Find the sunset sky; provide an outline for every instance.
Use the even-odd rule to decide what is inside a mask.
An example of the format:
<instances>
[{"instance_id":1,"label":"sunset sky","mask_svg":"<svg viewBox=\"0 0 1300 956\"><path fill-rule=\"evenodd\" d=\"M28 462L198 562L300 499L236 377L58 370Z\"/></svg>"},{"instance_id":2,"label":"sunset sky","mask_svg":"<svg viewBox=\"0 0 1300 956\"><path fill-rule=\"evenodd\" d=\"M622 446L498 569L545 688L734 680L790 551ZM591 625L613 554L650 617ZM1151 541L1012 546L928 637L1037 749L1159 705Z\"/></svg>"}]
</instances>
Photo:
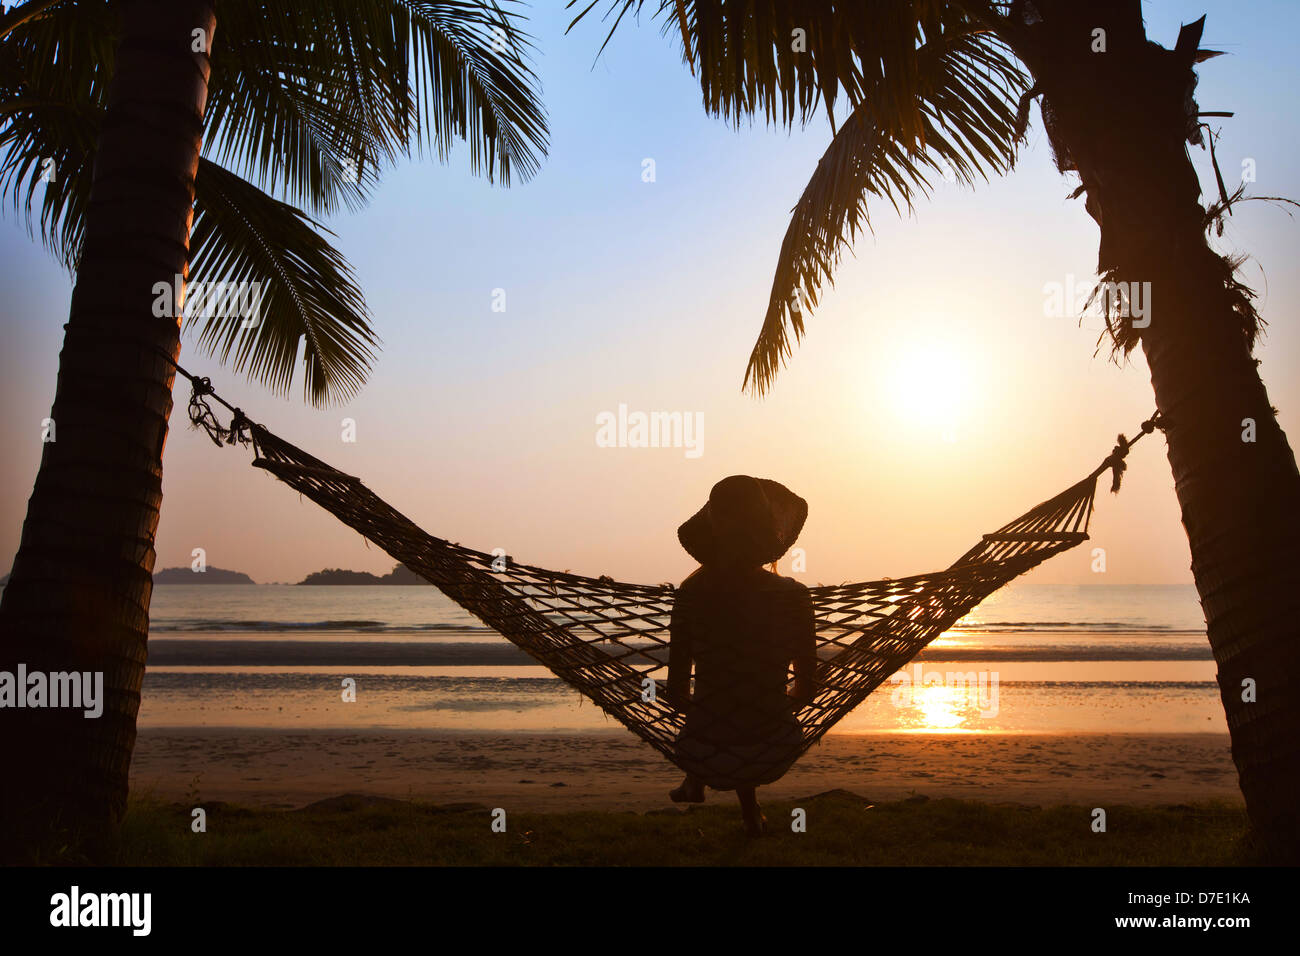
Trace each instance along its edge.
<instances>
[{"instance_id":1,"label":"sunset sky","mask_svg":"<svg viewBox=\"0 0 1300 956\"><path fill-rule=\"evenodd\" d=\"M739 391L789 214L831 136L824 118L790 134L757 125L736 130L702 112L697 84L655 22L625 23L593 68L607 25L585 21L566 37L563 5L546 3L530 12L553 147L535 181L502 189L470 176L464 148L446 165L413 161L389 173L368 209L329 221L364 288L383 347L367 386L353 403L316 410L302 403L300 385L282 399L220 367L186 339L181 361L271 430L356 476L430 532L486 551L500 546L523 562L648 582L679 580L694 566L674 536L717 479L740 471L781 480L811 502L803 538L809 584L899 576L946 566L980 536L1085 475L1155 407L1142 355L1120 368L1095 351L1101 320L1045 315L1045 284L1091 284L1099 231L1053 165L1036 106L1016 171L973 191L943 183L904 220L883 202L809 323L809 333L765 400ZM249 463L248 451L217 448L185 425L188 383L178 380L165 472L157 567L187 565L200 546L211 565L245 571L258 581L293 581L326 565L386 572L394 560ZM1171 47L1180 24L1209 13L1203 46L1230 53L1200 66L1200 109L1236 111L1220 124L1219 161L1231 190L1247 157L1256 160L1255 194L1300 198L1300 125L1295 119L1297 7L1287 3L1199 2L1145 3L1149 37ZM10 565L40 454L41 420L49 414L71 281L8 208L0 233L5 293L0 304L0 444L0 572ZM1107 573L1095 574L1082 547L1034 571L1034 580L1105 584L1190 583L1189 555L1160 435L1135 448L1122 494L1099 493L1092 538L1107 551ZM1300 436L1298 220L1263 202L1238 207L1219 246L1252 255L1243 271L1271 325L1257 356L1284 428ZM703 414L702 450L597 447L597 415L628 409ZM1203 185L1213 189L1208 153L1194 152ZM342 441L343 418L356 420L356 443ZM506 290L506 312L492 312L493 289ZM655 160L656 182L642 182L643 159Z\"/></svg>"}]
</instances>

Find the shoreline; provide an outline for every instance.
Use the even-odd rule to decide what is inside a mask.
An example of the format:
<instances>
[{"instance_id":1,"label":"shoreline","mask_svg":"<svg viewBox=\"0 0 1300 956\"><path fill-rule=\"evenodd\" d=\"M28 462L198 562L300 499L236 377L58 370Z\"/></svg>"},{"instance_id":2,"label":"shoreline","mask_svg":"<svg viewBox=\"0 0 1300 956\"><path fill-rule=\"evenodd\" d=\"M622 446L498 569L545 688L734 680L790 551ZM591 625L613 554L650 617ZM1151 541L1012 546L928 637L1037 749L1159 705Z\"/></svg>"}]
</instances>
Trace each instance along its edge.
<instances>
[{"instance_id":1,"label":"shoreline","mask_svg":"<svg viewBox=\"0 0 1300 956\"><path fill-rule=\"evenodd\" d=\"M521 649L503 639L468 641L391 640L391 635L360 635L344 639L332 634L327 640L310 634L287 637L282 633L269 636L262 634L223 634L218 637L151 637L149 643L149 667L434 666L536 666L537 662ZM1208 642L1187 646L1151 645L1151 641L1180 635L1129 633L1079 634L1067 632L1049 635L1059 644L1046 643L1039 634L1033 644L1022 635L1014 635L1025 642L1013 647L952 646L939 644L925 648L912 660L927 663L1135 662L1214 661ZM644 645L651 654L633 659L638 663L662 663L666 653L664 646ZM839 648L823 648L822 658L832 656ZM1079 644L1063 643L1073 637Z\"/></svg>"},{"instance_id":2,"label":"shoreline","mask_svg":"<svg viewBox=\"0 0 1300 956\"><path fill-rule=\"evenodd\" d=\"M445 803L470 802L536 812L576 810L647 810L671 806L666 792L680 781L680 772L657 752L620 727L581 733L391 730L360 731L145 727L140 730L131 771L131 790L173 800L218 801L287 809L348 793ZM887 733L829 735L807 753L784 778L760 791L769 800L796 799L840 788L883 802L917 795L1043 806L1086 803L1097 806L1183 804L1213 800L1242 803L1226 733L1174 733L986 734ZM709 803L734 801L732 794L709 791Z\"/></svg>"}]
</instances>

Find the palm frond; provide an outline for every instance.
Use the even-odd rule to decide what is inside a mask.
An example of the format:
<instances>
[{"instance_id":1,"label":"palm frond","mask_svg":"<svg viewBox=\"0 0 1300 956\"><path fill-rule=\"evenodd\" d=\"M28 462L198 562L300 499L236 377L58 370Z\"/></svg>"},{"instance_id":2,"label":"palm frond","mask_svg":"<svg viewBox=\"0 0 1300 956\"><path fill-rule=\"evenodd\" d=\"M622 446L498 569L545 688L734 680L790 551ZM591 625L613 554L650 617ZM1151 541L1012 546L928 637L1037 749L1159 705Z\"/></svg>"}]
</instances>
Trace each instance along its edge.
<instances>
[{"instance_id":1,"label":"palm frond","mask_svg":"<svg viewBox=\"0 0 1300 956\"><path fill-rule=\"evenodd\" d=\"M26 2L12 6L0 14L0 40L17 29L47 15L50 8L66 2L63 0L26 0Z\"/></svg>"},{"instance_id":2,"label":"palm frond","mask_svg":"<svg viewBox=\"0 0 1300 956\"><path fill-rule=\"evenodd\" d=\"M190 283L259 282L264 294L258 325L244 329L242 317L190 317L202 347L280 392L289 390L302 347L303 388L314 404L349 397L363 384L376 344L366 305L349 266L311 215L363 205L384 166L427 146L444 160L457 139L469 143L471 170L502 181L534 175L546 150L547 129L517 12L504 12L495 0L223 0L220 6L206 121L206 155L199 168L191 243ZM40 4L39 16L0 19L11 28L0 39L0 193L70 270L78 263L96 145L116 50L117 11L110 0ZM44 182L45 160L54 161L55 179Z\"/></svg>"},{"instance_id":3,"label":"palm frond","mask_svg":"<svg viewBox=\"0 0 1300 956\"><path fill-rule=\"evenodd\" d=\"M90 187L91 161L97 140L102 99L112 67L115 21L106 3L79 4L28 3L10 10L3 19L7 26L0 38L0 200L11 204L15 213L68 270L73 268L80 252L82 224Z\"/></svg>"},{"instance_id":4,"label":"palm frond","mask_svg":"<svg viewBox=\"0 0 1300 956\"><path fill-rule=\"evenodd\" d=\"M31 99L6 114L0 130L0 200L12 204L17 217L26 221L29 234L39 235L43 243L65 268L73 269L79 256L91 171L88 157L93 156L93 143L84 142L85 127L80 121L83 112L67 105Z\"/></svg>"},{"instance_id":5,"label":"palm frond","mask_svg":"<svg viewBox=\"0 0 1300 956\"><path fill-rule=\"evenodd\" d=\"M340 199L351 209L363 203L378 171L401 157L430 149L444 162L457 139L468 143L471 171L508 184L513 173L526 180L535 174L546 151L548 132L534 74L527 62L531 42L519 27L519 14L504 11L492 0L302 0L292 5L261 0L226 0L221 5L208 102L209 154L250 180L315 213L331 213Z\"/></svg>"},{"instance_id":6,"label":"palm frond","mask_svg":"<svg viewBox=\"0 0 1300 956\"><path fill-rule=\"evenodd\" d=\"M305 396L316 405L352 396L365 381L377 344L364 298L348 263L324 236L329 232L292 205L280 201L215 163L203 160L196 177L196 215L191 236L191 285L216 282L253 283L261 290L256 318L240 314L186 315L186 325L197 330L199 344L224 363L283 394L290 390L301 347Z\"/></svg>"},{"instance_id":7,"label":"palm frond","mask_svg":"<svg viewBox=\"0 0 1300 956\"><path fill-rule=\"evenodd\" d=\"M650 10L668 36L682 31L681 52L699 79L705 110L735 124L761 116L768 124L805 124L823 108L835 135L796 207L781 248L764 322L746 370L745 387L763 393L803 333L807 308L816 306L823 283L830 283L843 250L868 223L866 196L886 198L897 211L910 210L917 194L928 195L931 174L949 168L955 181L968 183L1009 169L1015 157L1017 108L1030 83L1011 51L990 27L1000 21L999 4L988 0L857 0L853 2L778 0L610 0L604 16L618 15L614 27L628 14ZM569 29L599 5L599 0L586 0ZM840 99L847 105L847 120L835 131Z\"/></svg>"},{"instance_id":8,"label":"palm frond","mask_svg":"<svg viewBox=\"0 0 1300 956\"><path fill-rule=\"evenodd\" d=\"M998 5L990 0L770 0L609 0L605 18L617 15L605 44L629 12L638 16L648 7L666 36L681 34L681 56L699 78L705 109L735 123L761 114L768 123L806 123L823 107L834 125L834 106L842 95L851 108L885 88L891 93L877 97L877 106L909 119L913 133L920 130L920 118L908 93L917 82L915 51L926 39L960 24L970 25L975 11L990 15ZM569 25L570 30L600 4L600 0L568 0L568 9L583 4Z\"/></svg>"},{"instance_id":9,"label":"palm frond","mask_svg":"<svg viewBox=\"0 0 1300 956\"><path fill-rule=\"evenodd\" d=\"M237 2L222 5L213 49L205 123L205 155L279 196L316 214L335 214L341 201L350 211L363 206L382 166L395 158L397 150L376 142L374 118L364 115L364 104L358 102L341 57L325 45L312 43L307 28L293 29L278 4L262 10L260 3ZM275 36L283 27L288 36Z\"/></svg>"},{"instance_id":10,"label":"palm frond","mask_svg":"<svg viewBox=\"0 0 1300 956\"><path fill-rule=\"evenodd\" d=\"M833 139L795 207L781 247L766 314L742 384L758 394L765 392L805 331L806 310L816 307L823 284L833 285L834 272L845 248L851 245L863 227L870 227L867 205L869 195L887 200L897 213L911 211L917 195L929 196L932 174L950 172L952 180L966 185L1011 170L1016 155L1018 102L1027 82L981 34L971 33L937 36L917 51L916 105L921 117L921 130L915 137L890 125L891 110L876 108L874 101L863 102L852 112Z\"/></svg>"},{"instance_id":11,"label":"palm frond","mask_svg":"<svg viewBox=\"0 0 1300 956\"><path fill-rule=\"evenodd\" d=\"M263 292L258 326L243 330L240 318L207 319L200 330L200 343L224 363L234 356L234 367L282 392L287 391L303 344L304 390L315 405L346 398L359 388L371 363L376 340L369 327L369 313L349 265L324 237L322 228L294 207L276 200L205 158L196 177L195 219L191 235L190 285L237 281L258 282ZM11 104L0 132L0 193L71 271L79 259L95 149L102 112L87 106L30 99ZM45 182L42 176L45 160L53 160L54 179Z\"/></svg>"}]
</instances>

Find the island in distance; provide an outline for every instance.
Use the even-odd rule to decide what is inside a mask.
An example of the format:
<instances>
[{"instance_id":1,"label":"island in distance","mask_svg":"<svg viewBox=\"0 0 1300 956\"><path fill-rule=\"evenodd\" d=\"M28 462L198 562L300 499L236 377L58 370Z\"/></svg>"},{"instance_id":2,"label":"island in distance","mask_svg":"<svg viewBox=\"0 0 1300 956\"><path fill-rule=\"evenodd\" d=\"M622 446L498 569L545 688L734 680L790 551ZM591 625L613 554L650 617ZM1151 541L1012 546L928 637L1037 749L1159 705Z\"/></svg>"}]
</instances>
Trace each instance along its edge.
<instances>
[{"instance_id":1,"label":"island in distance","mask_svg":"<svg viewBox=\"0 0 1300 956\"><path fill-rule=\"evenodd\" d=\"M164 569L153 574L154 585L181 584L208 584L219 585L242 584L252 585L257 583L247 575L240 572L209 566L201 572L189 567L177 567Z\"/></svg>"},{"instance_id":2,"label":"island in distance","mask_svg":"<svg viewBox=\"0 0 1300 956\"><path fill-rule=\"evenodd\" d=\"M311 573L297 584L302 585L428 585L427 581L417 575L402 564L398 564L390 573L380 576L368 572L330 568ZM168 568L154 573L154 583L158 585L181 584L253 585L257 583L245 573L209 566L201 573L189 567Z\"/></svg>"},{"instance_id":3,"label":"island in distance","mask_svg":"<svg viewBox=\"0 0 1300 956\"><path fill-rule=\"evenodd\" d=\"M428 585L429 582L419 576L402 564L397 564L389 574L380 576L367 572L339 569L327 569L311 573L298 584L303 585Z\"/></svg>"}]
</instances>

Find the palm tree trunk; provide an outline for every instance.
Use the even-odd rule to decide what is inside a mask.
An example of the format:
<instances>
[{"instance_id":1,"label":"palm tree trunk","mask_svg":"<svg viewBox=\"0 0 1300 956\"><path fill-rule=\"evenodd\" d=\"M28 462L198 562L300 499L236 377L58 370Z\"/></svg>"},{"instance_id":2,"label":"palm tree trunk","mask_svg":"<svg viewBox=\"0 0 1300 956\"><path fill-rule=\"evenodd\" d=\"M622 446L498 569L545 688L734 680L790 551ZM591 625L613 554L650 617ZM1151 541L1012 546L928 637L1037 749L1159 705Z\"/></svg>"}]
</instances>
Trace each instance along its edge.
<instances>
[{"instance_id":1,"label":"palm tree trunk","mask_svg":"<svg viewBox=\"0 0 1300 956\"><path fill-rule=\"evenodd\" d=\"M1278 424L1248 345L1233 327L1238 319L1213 271L1183 274L1181 295L1167 290L1157 315L1162 327L1142 337L1158 407L1167 420L1168 454L1192 554L1192 570L1205 615L1242 791L1253 823L1266 848L1293 862L1300 861L1300 814L1296 813L1300 784L1300 475L1286 437Z\"/></svg>"},{"instance_id":2,"label":"palm tree trunk","mask_svg":"<svg viewBox=\"0 0 1300 956\"><path fill-rule=\"evenodd\" d=\"M101 847L124 812L146 656L155 539L161 499L161 460L172 404L173 368L159 352L179 356L179 318L154 316L155 286L186 274L195 174L198 166L215 15L212 0L129 0L121 5L121 30L106 119L97 148L84 240L60 362L53 410L55 440L45 445L11 578L0 601L0 670L16 673L19 663L29 672L103 672L103 716L88 719L82 709L27 708L1 711L0 765L7 769L0 810L9 838L0 854L27 860L53 837L74 846Z\"/></svg>"},{"instance_id":3,"label":"palm tree trunk","mask_svg":"<svg viewBox=\"0 0 1300 956\"><path fill-rule=\"evenodd\" d=\"M1043 92L1043 114L1061 170L1077 170L1087 193L1087 210L1102 228L1098 272L1118 282L1149 282L1148 316L1116 317L1111 325L1119 349L1142 346L1165 431L1176 490L1193 559L1192 570L1205 615L1241 786L1261 849L1293 862L1300 859L1300 821L1295 802L1300 789L1300 473L1260 378L1252 347L1259 326L1251 292L1236 281L1233 264L1209 248L1198 180L1188 155L1188 137L1197 138L1194 65L1200 25L1185 28L1174 51L1147 42L1137 0L1099 0L1091 4L1036 0L1036 16L1008 34ZM1105 29L1105 52L1096 51L1096 29Z\"/></svg>"}]
</instances>

